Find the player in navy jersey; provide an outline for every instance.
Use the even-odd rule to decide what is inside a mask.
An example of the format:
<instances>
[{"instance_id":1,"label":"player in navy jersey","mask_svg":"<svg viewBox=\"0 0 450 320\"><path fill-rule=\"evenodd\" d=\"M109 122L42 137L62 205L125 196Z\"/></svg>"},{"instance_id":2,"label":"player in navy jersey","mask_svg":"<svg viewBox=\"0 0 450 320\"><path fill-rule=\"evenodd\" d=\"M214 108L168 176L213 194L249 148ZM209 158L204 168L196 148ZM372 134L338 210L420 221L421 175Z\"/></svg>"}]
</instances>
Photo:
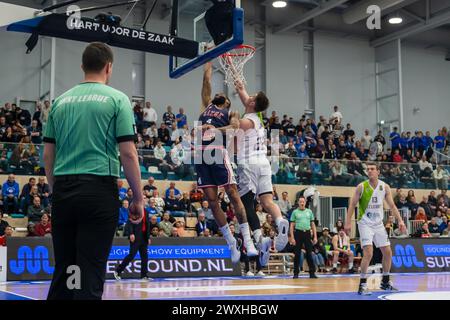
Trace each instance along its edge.
<instances>
[{"instance_id":1,"label":"player in navy jersey","mask_svg":"<svg viewBox=\"0 0 450 320\"><path fill-rule=\"evenodd\" d=\"M224 213L218 200L218 188L223 187L234 207L244 241L248 256L256 256L258 253L251 238L249 226L247 220L246 212L239 195L237 188L236 182L227 149L227 131L239 129L239 114L235 112L230 111L230 101L224 93L217 94L211 100L211 85L212 67L211 63L207 63L205 66L202 90L202 97L201 114L199 118L200 126L196 126L197 133L195 135L196 139L194 144L195 156L195 167L197 175L197 183L199 188L202 188L212 211L217 224L223 235L231 251L231 257L234 264L240 261L240 252L237 248L237 243L231 232Z\"/></svg>"}]
</instances>

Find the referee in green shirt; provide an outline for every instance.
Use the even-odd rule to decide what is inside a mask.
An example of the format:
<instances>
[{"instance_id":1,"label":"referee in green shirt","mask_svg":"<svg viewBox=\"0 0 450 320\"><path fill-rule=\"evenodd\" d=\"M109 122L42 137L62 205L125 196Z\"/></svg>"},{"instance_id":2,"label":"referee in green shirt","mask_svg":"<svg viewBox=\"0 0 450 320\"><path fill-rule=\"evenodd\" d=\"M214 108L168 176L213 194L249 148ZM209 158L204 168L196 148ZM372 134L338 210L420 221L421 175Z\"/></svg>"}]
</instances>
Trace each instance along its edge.
<instances>
[{"instance_id":1,"label":"referee in green shirt","mask_svg":"<svg viewBox=\"0 0 450 320\"><path fill-rule=\"evenodd\" d=\"M298 278L300 257L302 246L304 246L306 251L306 257L309 268L310 278L318 278L315 274L315 266L312 257L313 245L317 243L317 236L316 227L314 221L314 216L312 212L309 208L306 208L306 201L305 197L301 196L298 201L299 208L292 212L290 220L290 242L294 247L295 258L294 259L294 279ZM313 232L313 242L311 239L311 228Z\"/></svg>"},{"instance_id":2,"label":"referee in green shirt","mask_svg":"<svg viewBox=\"0 0 450 320\"><path fill-rule=\"evenodd\" d=\"M85 80L56 99L50 112L44 135L45 148L44 153L45 170L50 187L53 191L52 214L52 233L55 262L55 269L48 295L48 300L89 300L102 298L107 262L118 221L120 204L118 197L117 180L120 168L119 153L126 176L134 195L133 202L129 207L131 223L139 223L143 216L143 198L141 190L141 177L136 148L134 143L136 134L134 118L129 99L124 93L107 86L112 74L113 52L106 44L95 42L87 46L82 57L82 68L85 74Z\"/></svg>"}]
</instances>

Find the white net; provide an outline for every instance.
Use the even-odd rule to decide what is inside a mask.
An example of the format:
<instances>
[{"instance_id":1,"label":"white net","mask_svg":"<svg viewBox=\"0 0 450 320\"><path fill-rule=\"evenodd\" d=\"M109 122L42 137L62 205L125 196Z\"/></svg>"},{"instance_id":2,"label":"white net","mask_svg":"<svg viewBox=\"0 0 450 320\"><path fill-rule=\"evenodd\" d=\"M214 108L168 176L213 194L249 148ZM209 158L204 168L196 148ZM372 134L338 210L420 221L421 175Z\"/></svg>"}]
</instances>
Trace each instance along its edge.
<instances>
[{"instance_id":1,"label":"white net","mask_svg":"<svg viewBox=\"0 0 450 320\"><path fill-rule=\"evenodd\" d=\"M254 47L246 45L241 45L224 54L219 57L219 61L223 70L225 74L225 82L228 86L233 87L236 80L238 80L245 84L246 84L246 80L244 76L244 67L247 62L253 57L256 50Z\"/></svg>"}]
</instances>

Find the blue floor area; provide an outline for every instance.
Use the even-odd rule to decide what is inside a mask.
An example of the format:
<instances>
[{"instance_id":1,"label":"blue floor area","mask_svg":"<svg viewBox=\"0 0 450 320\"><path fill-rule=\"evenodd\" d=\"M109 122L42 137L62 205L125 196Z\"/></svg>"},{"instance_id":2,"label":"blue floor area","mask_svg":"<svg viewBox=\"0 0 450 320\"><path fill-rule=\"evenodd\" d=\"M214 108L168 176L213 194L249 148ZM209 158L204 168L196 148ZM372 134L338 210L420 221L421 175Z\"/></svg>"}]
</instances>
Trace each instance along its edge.
<instances>
[{"instance_id":1,"label":"blue floor area","mask_svg":"<svg viewBox=\"0 0 450 320\"><path fill-rule=\"evenodd\" d=\"M17 300L30 300L29 298L23 297L19 295L7 292L1 291L0 292L0 300L6 300L10 301Z\"/></svg>"}]
</instances>

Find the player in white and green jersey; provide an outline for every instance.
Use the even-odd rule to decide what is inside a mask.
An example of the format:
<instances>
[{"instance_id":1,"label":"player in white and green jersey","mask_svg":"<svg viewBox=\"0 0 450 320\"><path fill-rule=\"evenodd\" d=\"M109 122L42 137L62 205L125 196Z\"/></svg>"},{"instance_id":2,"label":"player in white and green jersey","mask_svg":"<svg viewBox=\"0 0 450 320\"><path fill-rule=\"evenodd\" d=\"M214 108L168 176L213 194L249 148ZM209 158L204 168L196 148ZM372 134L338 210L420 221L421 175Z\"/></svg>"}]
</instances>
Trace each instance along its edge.
<instances>
[{"instance_id":1,"label":"player in white and green jersey","mask_svg":"<svg viewBox=\"0 0 450 320\"><path fill-rule=\"evenodd\" d=\"M367 272L373 253L373 243L380 249L383 255L382 266L383 264L383 276L380 289L385 290L396 290L392 285L389 276L392 258L392 252L388 236L383 224L384 210L384 201L385 199L397 221L401 232L406 232L406 227L395 205L389 185L378 179L380 172L377 164L373 163L367 163L367 172L369 179L358 185L350 202L345 223L345 229L348 235L350 235L351 227L351 220L356 208L357 204L359 205L357 222L360 235L361 246L363 247L363 258L361 262L361 277L358 294L363 295L367 295L372 294L368 291L367 284Z\"/></svg>"}]
</instances>

